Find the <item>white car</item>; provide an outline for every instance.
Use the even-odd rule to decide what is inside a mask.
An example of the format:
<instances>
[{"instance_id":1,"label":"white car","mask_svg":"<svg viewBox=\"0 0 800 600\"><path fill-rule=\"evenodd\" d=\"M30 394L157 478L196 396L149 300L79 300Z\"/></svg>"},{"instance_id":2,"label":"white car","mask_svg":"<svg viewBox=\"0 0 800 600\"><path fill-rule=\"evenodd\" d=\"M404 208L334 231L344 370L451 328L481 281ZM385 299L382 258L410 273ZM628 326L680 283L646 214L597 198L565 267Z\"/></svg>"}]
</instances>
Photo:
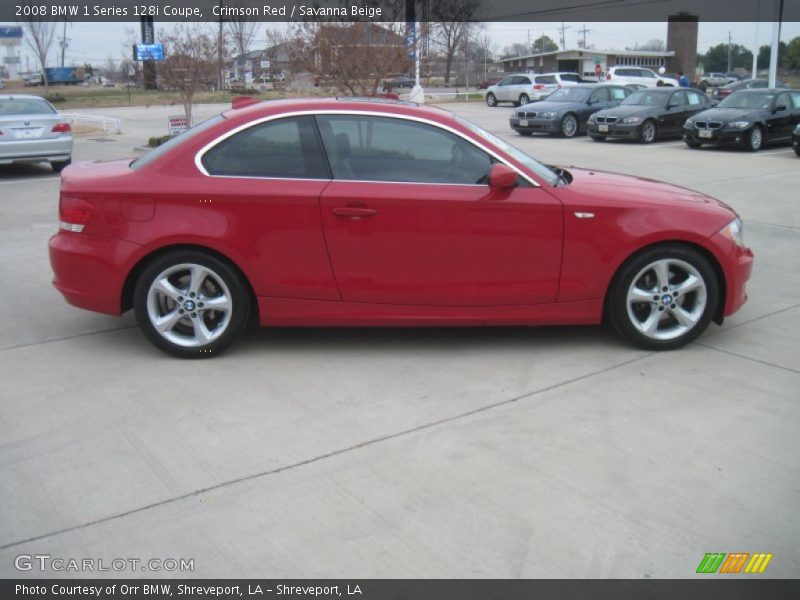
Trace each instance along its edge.
<instances>
[{"instance_id":1,"label":"white car","mask_svg":"<svg viewBox=\"0 0 800 600\"><path fill-rule=\"evenodd\" d=\"M581 78L575 73L549 73L545 74L518 74L506 76L503 80L487 89L485 95L487 105L491 107L497 106L501 102L510 102L515 106L523 105L541 100L562 87L579 84Z\"/></svg>"},{"instance_id":2,"label":"white car","mask_svg":"<svg viewBox=\"0 0 800 600\"><path fill-rule=\"evenodd\" d=\"M60 115L44 98L28 95L0 95L0 165L20 163L30 163L49 162L55 172L59 172L70 164L73 145L71 127L67 119Z\"/></svg>"},{"instance_id":3,"label":"white car","mask_svg":"<svg viewBox=\"0 0 800 600\"><path fill-rule=\"evenodd\" d=\"M650 87L656 87L660 85L666 86L679 87L679 82L675 79L662 76L649 69L641 67L618 66L614 67L610 67L606 75L606 81L622 84L641 84Z\"/></svg>"},{"instance_id":4,"label":"white car","mask_svg":"<svg viewBox=\"0 0 800 600\"><path fill-rule=\"evenodd\" d=\"M713 72L705 75L703 79L709 87L718 87L728 84L732 78L730 78L724 73Z\"/></svg>"}]
</instances>

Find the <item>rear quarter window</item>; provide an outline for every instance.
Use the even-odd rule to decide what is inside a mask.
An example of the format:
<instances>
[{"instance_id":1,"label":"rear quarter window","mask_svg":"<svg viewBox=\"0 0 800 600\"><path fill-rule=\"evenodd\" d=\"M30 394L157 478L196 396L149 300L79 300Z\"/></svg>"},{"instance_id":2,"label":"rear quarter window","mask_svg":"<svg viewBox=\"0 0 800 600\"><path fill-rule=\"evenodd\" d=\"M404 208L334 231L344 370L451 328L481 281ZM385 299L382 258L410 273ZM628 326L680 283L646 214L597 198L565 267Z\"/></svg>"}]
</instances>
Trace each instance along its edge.
<instances>
[{"instance_id":1,"label":"rear quarter window","mask_svg":"<svg viewBox=\"0 0 800 600\"><path fill-rule=\"evenodd\" d=\"M219 114L191 128L167 141L131 163L130 167L134 169L138 169L147 165L156 160L168 152L197 135L226 119L223 115Z\"/></svg>"}]
</instances>

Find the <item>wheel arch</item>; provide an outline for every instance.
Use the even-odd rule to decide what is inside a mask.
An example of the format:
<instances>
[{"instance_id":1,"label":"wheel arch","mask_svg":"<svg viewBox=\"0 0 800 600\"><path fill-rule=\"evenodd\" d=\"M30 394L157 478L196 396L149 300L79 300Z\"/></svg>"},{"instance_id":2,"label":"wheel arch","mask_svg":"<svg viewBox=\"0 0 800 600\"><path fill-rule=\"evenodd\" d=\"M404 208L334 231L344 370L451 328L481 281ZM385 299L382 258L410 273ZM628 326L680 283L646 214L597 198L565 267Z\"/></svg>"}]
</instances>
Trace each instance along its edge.
<instances>
[{"instance_id":1,"label":"wheel arch","mask_svg":"<svg viewBox=\"0 0 800 600\"><path fill-rule=\"evenodd\" d=\"M122 288L120 302L121 314L133 308L133 294L136 282L143 270L154 260L168 253L176 251L197 251L208 255L224 262L236 272L242 279L251 301L251 314L258 318L258 302L252 284L242 268L234 261L220 251L198 244L184 243L186 244L173 244L157 248L141 257L128 272Z\"/></svg>"},{"instance_id":2,"label":"wheel arch","mask_svg":"<svg viewBox=\"0 0 800 600\"><path fill-rule=\"evenodd\" d=\"M716 276L719 290L719 300L712 320L718 324L722 324L724 309L727 297L727 285L725 275L719 260L710 250L701 244L681 239L663 240L639 248L623 259L618 265L609 281L605 292L602 312L604 320L608 319L609 301L610 294L627 265L643 253L663 246L682 246L690 248L698 252L708 260Z\"/></svg>"}]
</instances>

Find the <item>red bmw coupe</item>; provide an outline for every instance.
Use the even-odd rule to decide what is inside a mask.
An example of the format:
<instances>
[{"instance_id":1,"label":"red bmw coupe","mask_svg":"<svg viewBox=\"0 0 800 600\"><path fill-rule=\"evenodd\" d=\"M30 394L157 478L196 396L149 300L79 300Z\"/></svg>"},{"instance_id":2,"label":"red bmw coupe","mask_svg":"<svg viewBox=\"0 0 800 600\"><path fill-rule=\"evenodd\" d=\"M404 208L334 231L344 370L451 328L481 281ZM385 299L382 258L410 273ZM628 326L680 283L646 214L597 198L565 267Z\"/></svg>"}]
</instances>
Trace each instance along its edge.
<instances>
[{"instance_id":1,"label":"red bmw coupe","mask_svg":"<svg viewBox=\"0 0 800 600\"><path fill-rule=\"evenodd\" d=\"M365 326L597 324L605 320L636 345L652 349L674 349L699 336L712 320L719 323L742 306L754 255L743 243L741 221L730 207L697 192L652 180L590 170L549 167L450 111L400 102L348 99L261 102L223 112L138 159L75 164L62 171L59 232L49 242L55 287L75 306L116 316L132 308L142 331L157 347L179 357L211 357L231 345L254 315L263 326Z\"/></svg>"}]
</instances>

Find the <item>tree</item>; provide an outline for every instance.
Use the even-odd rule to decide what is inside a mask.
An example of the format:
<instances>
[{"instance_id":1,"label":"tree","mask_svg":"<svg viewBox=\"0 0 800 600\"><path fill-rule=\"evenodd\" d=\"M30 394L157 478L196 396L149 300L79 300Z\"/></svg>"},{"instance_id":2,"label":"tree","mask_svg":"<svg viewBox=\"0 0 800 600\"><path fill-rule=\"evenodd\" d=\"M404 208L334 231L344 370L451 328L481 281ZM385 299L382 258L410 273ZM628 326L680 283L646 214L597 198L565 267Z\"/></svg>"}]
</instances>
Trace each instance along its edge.
<instances>
[{"instance_id":1,"label":"tree","mask_svg":"<svg viewBox=\"0 0 800 600\"><path fill-rule=\"evenodd\" d=\"M468 36L476 18L480 5L480 0L437 0L431 6L431 19L434 23L433 42L442 47L445 55L445 84L449 84L454 59L457 49L461 47Z\"/></svg>"},{"instance_id":2,"label":"tree","mask_svg":"<svg viewBox=\"0 0 800 600\"><path fill-rule=\"evenodd\" d=\"M527 44L517 42L503 48L501 55L502 58L506 58L522 56L532 53L530 49Z\"/></svg>"},{"instance_id":3,"label":"tree","mask_svg":"<svg viewBox=\"0 0 800 600\"><path fill-rule=\"evenodd\" d=\"M728 69L728 61L729 45L726 43L722 43L710 48L706 54L701 58L706 72L726 72ZM731 68L752 68L753 55L752 52L743 46L738 44L733 44L730 46L731 62Z\"/></svg>"},{"instance_id":4,"label":"tree","mask_svg":"<svg viewBox=\"0 0 800 600\"><path fill-rule=\"evenodd\" d=\"M789 69L800 69L800 36L795 37L787 44L784 57L784 66Z\"/></svg>"},{"instance_id":5,"label":"tree","mask_svg":"<svg viewBox=\"0 0 800 600\"><path fill-rule=\"evenodd\" d=\"M180 94L188 124L191 124L193 98L197 91L208 88L216 78L215 58L217 53L217 40L202 24L193 23L191 24L178 24L171 30L161 35L160 40L164 45L165 58L160 64L159 69L162 85L177 90Z\"/></svg>"},{"instance_id":6,"label":"tree","mask_svg":"<svg viewBox=\"0 0 800 600\"><path fill-rule=\"evenodd\" d=\"M46 69L47 58L55 36L56 23L37 20L33 17L22 17L21 24L25 33L25 38L27 43L33 52L39 62L41 68L43 81L45 88L45 95L49 95L49 82Z\"/></svg>"},{"instance_id":7,"label":"tree","mask_svg":"<svg viewBox=\"0 0 800 600\"><path fill-rule=\"evenodd\" d=\"M535 53L550 52L557 51L559 48L558 44L551 38L547 35L543 35L538 38L534 40L532 50Z\"/></svg>"},{"instance_id":8,"label":"tree","mask_svg":"<svg viewBox=\"0 0 800 600\"><path fill-rule=\"evenodd\" d=\"M255 21L250 17L244 16L230 17L225 24L229 40L233 46L234 51L237 56L245 54L249 51L251 46L259 31L259 23Z\"/></svg>"},{"instance_id":9,"label":"tree","mask_svg":"<svg viewBox=\"0 0 800 600\"><path fill-rule=\"evenodd\" d=\"M759 68L768 68L771 57L771 45L763 45L759 48L758 61ZM784 63L786 58L787 45L786 42L780 41L778 49L778 64L785 67Z\"/></svg>"},{"instance_id":10,"label":"tree","mask_svg":"<svg viewBox=\"0 0 800 600\"><path fill-rule=\"evenodd\" d=\"M405 22L389 22L379 25L368 22L337 22L306 22L296 24L293 39L289 46L290 61L294 72L309 72L319 84L335 87L339 92L348 95L376 95L387 78L409 71L411 66L404 40Z\"/></svg>"},{"instance_id":11,"label":"tree","mask_svg":"<svg viewBox=\"0 0 800 600\"><path fill-rule=\"evenodd\" d=\"M637 47L638 50L649 51L662 52L666 50L666 45L664 41L660 39L652 39Z\"/></svg>"}]
</instances>

